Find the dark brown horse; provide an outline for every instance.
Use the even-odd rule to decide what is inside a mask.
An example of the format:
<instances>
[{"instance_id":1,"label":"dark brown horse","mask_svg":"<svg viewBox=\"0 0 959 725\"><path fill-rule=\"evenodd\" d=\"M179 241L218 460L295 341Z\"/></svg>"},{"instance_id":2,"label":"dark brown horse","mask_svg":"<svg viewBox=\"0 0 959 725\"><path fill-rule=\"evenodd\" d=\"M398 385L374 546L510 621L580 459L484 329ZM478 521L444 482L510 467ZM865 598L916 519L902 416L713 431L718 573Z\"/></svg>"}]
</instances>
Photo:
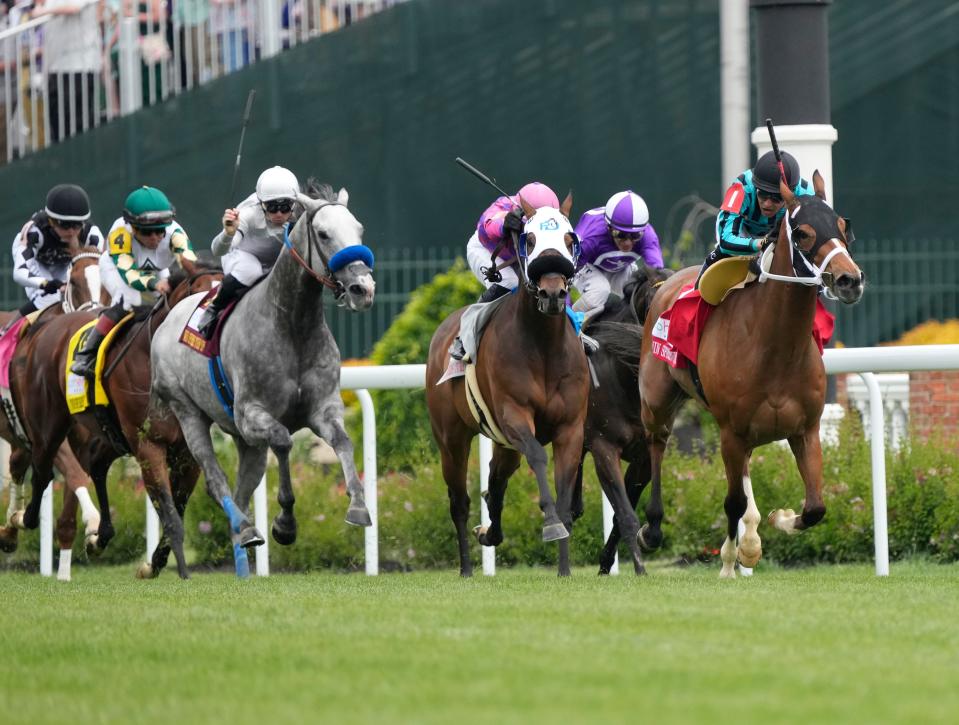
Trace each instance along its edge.
<instances>
[{"instance_id":1,"label":"dark brown horse","mask_svg":"<svg viewBox=\"0 0 959 725\"><path fill-rule=\"evenodd\" d=\"M97 534L100 518L87 493L88 476L77 461L68 445L64 443L58 450L54 462L55 468L64 476L65 486L63 506L56 525L57 540L62 551L70 551L76 535L78 496L83 499L87 553L92 555L100 550L97 544ZM48 320L65 312L88 309L104 301L105 293L100 283L98 271L99 252L95 246L81 246L74 249L67 281L63 291L63 303L49 306L38 317L34 324L23 333L25 339ZM18 527L22 525L23 482L30 465L29 450L17 434L7 416L4 412L0 417L0 436L11 444L10 470L12 482L6 527L0 527L0 551L11 552L17 548ZM16 312L0 312L0 327L4 327L16 317ZM68 578L68 574L60 571L58 578Z\"/></svg>"},{"instance_id":2,"label":"dark brown horse","mask_svg":"<svg viewBox=\"0 0 959 725\"><path fill-rule=\"evenodd\" d=\"M722 577L734 578L737 556L742 566L753 567L762 555L757 528L760 520L748 473L748 461L755 447L777 440L788 440L806 488L802 514L780 509L769 515L769 523L792 534L818 523L826 513L822 497L822 457L818 427L825 400L826 379L822 358L812 335L819 284L800 284L793 265L805 259L814 282L818 279L830 295L847 304L858 302L864 290L864 276L847 251L852 232L848 222L825 203L824 181L817 171L812 178L816 195L796 197L783 183L779 186L787 211L773 248L770 273L776 276L734 292L712 312L699 345L698 371L705 400L698 394L688 369L674 369L652 355L651 324L644 329L641 357L640 384L643 423L648 433L654 486L659 485L664 451L677 409L687 397L694 397L711 412L719 424L728 488L724 506L727 518L727 536L721 549ZM655 320L671 305L684 285L694 282L699 268L687 268L667 281L652 300L649 320ZM735 540L740 517L746 530L738 548Z\"/></svg>"},{"instance_id":3,"label":"dark brown horse","mask_svg":"<svg viewBox=\"0 0 959 725\"><path fill-rule=\"evenodd\" d=\"M567 218L573 200L568 195L559 213L554 209L534 210L523 202L528 258L521 263L522 283L517 291L502 303L486 326L476 359L476 378L481 397L486 401L492 424L503 437L494 447L490 470L488 500L491 525L478 533L481 545L496 546L502 541L501 516L507 481L525 455L537 478L540 507L544 514L543 541L559 540L559 575L569 575L569 537L572 527L571 506L573 487L581 450L588 395L588 375L584 351L564 311L568 282L573 273L573 232ZM458 536L461 576L472 575L467 528L470 502L466 480L470 443L481 428L471 413L463 377L437 384L448 364L447 351L460 326L463 309L451 314L438 328L431 341L426 376L426 395L434 437L439 445L450 501L450 511ZM552 442L557 501L551 495L547 472L546 444Z\"/></svg>"},{"instance_id":4,"label":"dark brown horse","mask_svg":"<svg viewBox=\"0 0 959 725\"><path fill-rule=\"evenodd\" d=\"M635 574L645 573L640 548L648 551L658 548L662 540L661 525L663 510L660 488L654 487L645 510L647 522L641 528L634 511L645 488L651 480L650 460L640 413L638 381L639 355L644 321L652 298L658 288L673 272L663 269L654 269L643 264L624 289L626 297L621 303L604 311L589 327L589 333L600 345L590 358L597 386L591 384L583 450L574 497L574 519L582 514L582 471L586 453L591 451L598 479L607 498L617 511L626 511L625 516L615 515L613 526L600 557L600 574L608 574L613 566L619 543L623 535L629 543ZM621 466L623 459L628 463L624 477Z\"/></svg>"},{"instance_id":5,"label":"dark brown horse","mask_svg":"<svg viewBox=\"0 0 959 725\"><path fill-rule=\"evenodd\" d=\"M114 534L109 509L106 476L112 462L128 452L138 459L147 491L159 513L165 535L149 563L137 571L140 577L155 577L166 563L172 546L181 578L188 578L183 549L182 515L200 471L186 446L176 420L171 416L147 416L150 391L150 343L153 333L172 306L191 293L206 290L222 275L220 269L202 269L185 262L181 280L170 279L176 285L162 306L140 310L137 318L120 331L107 353L104 371L104 386L112 407L106 427L92 410L71 415L65 403L65 373L67 346L72 335L95 316L89 313L75 313L52 320L32 337L29 345L18 351L11 366L11 388L19 408L26 411L24 418L32 444L33 488L23 521L29 527L36 527L36 512L45 481L49 480L53 453L67 438L82 467L93 477L102 512L99 534L102 547Z\"/></svg>"}]
</instances>

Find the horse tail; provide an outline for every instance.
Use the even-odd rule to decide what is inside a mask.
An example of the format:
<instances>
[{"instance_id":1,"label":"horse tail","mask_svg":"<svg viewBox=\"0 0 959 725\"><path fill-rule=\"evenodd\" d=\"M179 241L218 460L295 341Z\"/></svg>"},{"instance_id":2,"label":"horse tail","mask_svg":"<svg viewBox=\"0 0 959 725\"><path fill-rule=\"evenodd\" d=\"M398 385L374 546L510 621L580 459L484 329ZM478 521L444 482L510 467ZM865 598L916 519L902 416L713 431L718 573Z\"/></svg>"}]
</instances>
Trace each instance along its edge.
<instances>
[{"instance_id":1,"label":"horse tail","mask_svg":"<svg viewBox=\"0 0 959 725\"><path fill-rule=\"evenodd\" d=\"M600 351L608 355L631 370L634 374L638 374L643 331L642 326L633 322L620 322L611 320L598 322L589 328L589 333L600 345Z\"/></svg>"}]
</instances>

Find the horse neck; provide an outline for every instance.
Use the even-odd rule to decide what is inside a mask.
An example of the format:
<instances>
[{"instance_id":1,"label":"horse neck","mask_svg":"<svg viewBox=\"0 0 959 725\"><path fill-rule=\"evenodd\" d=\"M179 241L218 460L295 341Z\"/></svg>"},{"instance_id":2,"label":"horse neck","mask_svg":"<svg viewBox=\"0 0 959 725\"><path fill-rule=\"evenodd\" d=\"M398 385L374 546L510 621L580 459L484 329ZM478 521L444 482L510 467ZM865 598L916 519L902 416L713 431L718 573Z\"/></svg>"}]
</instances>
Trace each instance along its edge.
<instances>
[{"instance_id":1,"label":"horse neck","mask_svg":"<svg viewBox=\"0 0 959 725\"><path fill-rule=\"evenodd\" d=\"M537 307L537 299L521 284L515 295L514 307L515 311L514 318L523 329L524 339L536 340L540 347L546 348L556 345L562 345L564 340L565 327L570 324L565 314L552 316L541 313Z\"/></svg>"},{"instance_id":2,"label":"horse neck","mask_svg":"<svg viewBox=\"0 0 959 725\"><path fill-rule=\"evenodd\" d=\"M816 307L817 287L771 280L757 285L759 289L752 302L752 328L770 352L781 354L792 354L797 348L807 344L812 331ZM794 276L792 257L792 247L785 234L781 234L775 245L770 272L785 276Z\"/></svg>"},{"instance_id":3,"label":"horse neck","mask_svg":"<svg viewBox=\"0 0 959 725\"><path fill-rule=\"evenodd\" d=\"M303 266L299 264L288 250L284 248L270 273L266 282L258 286L253 292L261 290L267 301L277 309L279 322L286 321L291 325L291 332L298 335L301 330L306 331L315 329L320 325L325 325L322 295L323 286L311 276Z\"/></svg>"}]
</instances>

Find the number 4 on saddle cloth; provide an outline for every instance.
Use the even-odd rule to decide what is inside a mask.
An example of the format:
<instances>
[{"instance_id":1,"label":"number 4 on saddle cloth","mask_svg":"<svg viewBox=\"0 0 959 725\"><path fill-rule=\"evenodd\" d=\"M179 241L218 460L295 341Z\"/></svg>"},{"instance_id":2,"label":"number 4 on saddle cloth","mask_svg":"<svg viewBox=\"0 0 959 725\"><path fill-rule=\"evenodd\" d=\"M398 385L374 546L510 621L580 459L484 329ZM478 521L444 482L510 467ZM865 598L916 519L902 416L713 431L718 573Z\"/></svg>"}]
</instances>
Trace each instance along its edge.
<instances>
[{"instance_id":1,"label":"number 4 on saddle cloth","mask_svg":"<svg viewBox=\"0 0 959 725\"><path fill-rule=\"evenodd\" d=\"M651 353L672 367L681 369L698 363L698 345L711 312L729 293L752 282L756 277L747 271L749 258L729 258L716 263L709 268L700 281L700 289L694 289L694 285L688 285L683 288L671 307L657 319L651 333ZM818 297L812 332L813 337L821 353L833 334L834 326L834 316L826 310ZM718 273L709 279L714 269Z\"/></svg>"}]
</instances>

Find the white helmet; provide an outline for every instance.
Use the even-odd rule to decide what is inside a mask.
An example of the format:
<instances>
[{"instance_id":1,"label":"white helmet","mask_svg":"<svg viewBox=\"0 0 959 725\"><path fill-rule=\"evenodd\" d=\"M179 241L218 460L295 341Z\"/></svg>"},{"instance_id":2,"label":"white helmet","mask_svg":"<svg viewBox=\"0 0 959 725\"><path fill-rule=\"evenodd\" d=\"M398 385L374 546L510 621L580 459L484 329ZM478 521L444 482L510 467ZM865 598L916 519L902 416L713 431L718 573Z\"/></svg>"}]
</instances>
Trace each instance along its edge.
<instances>
[{"instance_id":1,"label":"white helmet","mask_svg":"<svg viewBox=\"0 0 959 725\"><path fill-rule=\"evenodd\" d=\"M259 177L256 186L256 196L262 202L279 199L296 199L299 191L299 184L294 174L286 168L279 166L274 166L263 171Z\"/></svg>"}]
</instances>

